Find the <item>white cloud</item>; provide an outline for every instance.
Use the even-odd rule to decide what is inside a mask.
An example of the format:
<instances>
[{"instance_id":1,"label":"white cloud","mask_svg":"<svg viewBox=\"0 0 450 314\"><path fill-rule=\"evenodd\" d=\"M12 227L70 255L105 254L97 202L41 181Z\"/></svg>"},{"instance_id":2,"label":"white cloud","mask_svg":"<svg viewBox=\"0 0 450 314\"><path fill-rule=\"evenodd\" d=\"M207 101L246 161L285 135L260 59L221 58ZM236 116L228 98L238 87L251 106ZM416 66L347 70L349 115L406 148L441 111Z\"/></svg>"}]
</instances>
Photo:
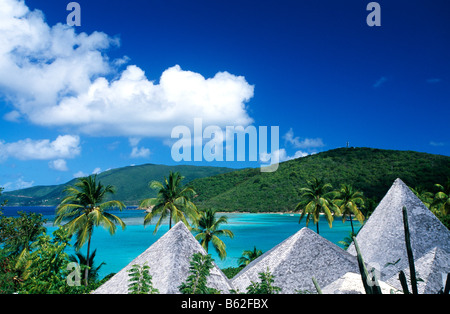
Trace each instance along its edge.
<instances>
[{"instance_id":1,"label":"white cloud","mask_svg":"<svg viewBox=\"0 0 450 314\"><path fill-rule=\"evenodd\" d=\"M443 142L430 141L429 143L431 146L440 147L445 146L445 143Z\"/></svg>"},{"instance_id":2,"label":"white cloud","mask_svg":"<svg viewBox=\"0 0 450 314\"><path fill-rule=\"evenodd\" d=\"M139 144L141 140L141 138L136 138L132 137L134 138L129 138L129 142L131 147L132 147L132 151L130 155L130 158L145 158L149 157L151 152L150 151L148 148L142 147L138 147Z\"/></svg>"},{"instance_id":3,"label":"white cloud","mask_svg":"<svg viewBox=\"0 0 450 314\"><path fill-rule=\"evenodd\" d=\"M266 162L270 161L272 163L270 164L278 163L307 156L310 154L301 151L297 151L294 155L295 156L289 156L284 148L283 148L270 153L264 153L260 154L260 159L262 162Z\"/></svg>"},{"instance_id":4,"label":"white cloud","mask_svg":"<svg viewBox=\"0 0 450 314\"><path fill-rule=\"evenodd\" d=\"M25 182L24 177L20 177L20 178L13 182L8 182L4 184L0 185L1 186L6 190L4 191L11 191L23 189L32 187L34 183L34 181L26 181Z\"/></svg>"},{"instance_id":5,"label":"white cloud","mask_svg":"<svg viewBox=\"0 0 450 314\"><path fill-rule=\"evenodd\" d=\"M191 126L195 117L203 118L205 124L222 126L231 125L248 125L253 122L246 110L246 103L253 97L254 87L248 84L244 77L233 75L227 72L220 72L211 78L206 78L198 73L183 70L177 65L163 72L158 83L149 80L142 69L135 65L130 65L117 76L118 67L130 61L127 57L111 61L101 52L119 42L101 32L75 34L75 29L61 24L51 27L47 25L41 12L29 10L22 1L14 0L2 0L0 11L0 93L4 93L16 108L4 117L16 121L23 117L35 124L50 127L70 127L79 132L95 136L169 137L173 127L177 125ZM116 76L114 81L106 78Z\"/></svg>"},{"instance_id":6,"label":"white cloud","mask_svg":"<svg viewBox=\"0 0 450 314\"><path fill-rule=\"evenodd\" d=\"M80 154L81 150L80 144L80 140L79 136L66 135L62 136L58 136L53 142L48 139L38 140L27 139L12 143L6 143L0 140L0 161L10 158L15 158L21 160L46 160L68 158L73 158Z\"/></svg>"},{"instance_id":7,"label":"white cloud","mask_svg":"<svg viewBox=\"0 0 450 314\"><path fill-rule=\"evenodd\" d=\"M73 174L74 179L75 178L78 178L86 177L90 176L82 171L79 171Z\"/></svg>"},{"instance_id":8,"label":"white cloud","mask_svg":"<svg viewBox=\"0 0 450 314\"><path fill-rule=\"evenodd\" d=\"M97 175L95 174L100 174L101 172L101 168L97 167L93 170L92 174Z\"/></svg>"},{"instance_id":9,"label":"white cloud","mask_svg":"<svg viewBox=\"0 0 450 314\"><path fill-rule=\"evenodd\" d=\"M59 171L66 171L70 170L68 169L66 161L63 159L58 159L56 160L50 161L48 165L49 165L50 168Z\"/></svg>"},{"instance_id":10,"label":"white cloud","mask_svg":"<svg viewBox=\"0 0 450 314\"><path fill-rule=\"evenodd\" d=\"M302 140L301 141L299 137L294 137L294 133L292 128L282 137L284 138L286 142L290 143L294 148L301 148L305 149L312 148L316 148L325 146L322 139L320 138L306 138Z\"/></svg>"},{"instance_id":11,"label":"white cloud","mask_svg":"<svg viewBox=\"0 0 450 314\"><path fill-rule=\"evenodd\" d=\"M150 153L150 150L146 148L142 147L141 148L137 147L133 147L132 151L130 155L131 158L145 158L149 157Z\"/></svg>"}]
</instances>

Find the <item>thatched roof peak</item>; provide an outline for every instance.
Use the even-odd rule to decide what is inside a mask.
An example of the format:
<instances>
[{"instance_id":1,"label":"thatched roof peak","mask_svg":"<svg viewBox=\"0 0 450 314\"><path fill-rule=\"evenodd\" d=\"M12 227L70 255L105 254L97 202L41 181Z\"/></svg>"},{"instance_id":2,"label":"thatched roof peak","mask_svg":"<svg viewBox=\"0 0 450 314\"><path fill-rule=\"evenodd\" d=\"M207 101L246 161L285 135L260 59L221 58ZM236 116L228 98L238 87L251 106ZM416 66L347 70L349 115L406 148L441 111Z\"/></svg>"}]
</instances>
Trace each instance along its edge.
<instances>
[{"instance_id":1,"label":"thatched roof peak","mask_svg":"<svg viewBox=\"0 0 450 314\"><path fill-rule=\"evenodd\" d=\"M243 292L251 283L259 281L258 274L269 269L275 278L275 286L282 288L282 293L294 293L298 290L303 290L316 291L312 281L312 277L316 278L320 286L325 286L346 273L351 271L358 272L358 268L356 258L308 228L302 228L301 230L258 258L241 271L231 282L236 288Z\"/></svg>"},{"instance_id":2,"label":"thatched roof peak","mask_svg":"<svg viewBox=\"0 0 450 314\"><path fill-rule=\"evenodd\" d=\"M145 263L150 267L150 273L153 278L153 286L158 289L161 294L172 294L179 293L178 287L188 277L190 262L192 255L199 252L205 255L207 254L182 221L174 226L156 242L103 285L97 289L94 293L103 294L124 294L128 293L128 271L134 264L141 265ZM226 293L232 288L228 280L215 264L208 279L208 286Z\"/></svg>"},{"instance_id":3,"label":"thatched roof peak","mask_svg":"<svg viewBox=\"0 0 450 314\"><path fill-rule=\"evenodd\" d=\"M408 266L403 221L402 208L405 206L407 210L411 240L414 258L416 261L422 257L435 247L437 247L448 253L450 252L450 232L420 200L401 179L397 179L377 207L356 237L363 257L367 263L381 271L382 275L382 279L386 280ZM351 254L357 255L353 243L348 250Z\"/></svg>"}]
</instances>

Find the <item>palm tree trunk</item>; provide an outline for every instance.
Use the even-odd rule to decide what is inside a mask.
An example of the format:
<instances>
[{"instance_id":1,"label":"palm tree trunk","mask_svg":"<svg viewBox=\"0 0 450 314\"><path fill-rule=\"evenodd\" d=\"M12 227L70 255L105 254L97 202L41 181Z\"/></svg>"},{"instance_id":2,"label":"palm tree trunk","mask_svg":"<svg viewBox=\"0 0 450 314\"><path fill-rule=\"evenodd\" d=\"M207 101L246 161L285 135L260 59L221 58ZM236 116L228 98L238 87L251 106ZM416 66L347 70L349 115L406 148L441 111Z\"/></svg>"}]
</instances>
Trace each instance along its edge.
<instances>
[{"instance_id":1,"label":"palm tree trunk","mask_svg":"<svg viewBox=\"0 0 450 314\"><path fill-rule=\"evenodd\" d=\"M172 225L172 210L170 210L169 221L169 231L171 229Z\"/></svg>"},{"instance_id":2,"label":"palm tree trunk","mask_svg":"<svg viewBox=\"0 0 450 314\"><path fill-rule=\"evenodd\" d=\"M356 234L354 232L353 222L352 224L352 217L350 213L349 216L349 217L351 225L352 230L352 234Z\"/></svg>"},{"instance_id":3,"label":"palm tree trunk","mask_svg":"<svg viewBox=\"0 0 450 314\"><path fill-rule=\"evenodd\" d=\"M318 220L316 226L317 230L317 234L319 234L319 222Z\"/></svg>"},{"instance_id":4,"label":"palm tree trunk","mask_svg":"<svg viewBox=\"0 0 450 314\"><path fill-rule=\"evenodd\" d=\"M89 266L90 249L91 239L91 235L89 235L87 250L86 262L85 277L85 285L87 288L88 284Z\"/></svg>"}]
</instances>

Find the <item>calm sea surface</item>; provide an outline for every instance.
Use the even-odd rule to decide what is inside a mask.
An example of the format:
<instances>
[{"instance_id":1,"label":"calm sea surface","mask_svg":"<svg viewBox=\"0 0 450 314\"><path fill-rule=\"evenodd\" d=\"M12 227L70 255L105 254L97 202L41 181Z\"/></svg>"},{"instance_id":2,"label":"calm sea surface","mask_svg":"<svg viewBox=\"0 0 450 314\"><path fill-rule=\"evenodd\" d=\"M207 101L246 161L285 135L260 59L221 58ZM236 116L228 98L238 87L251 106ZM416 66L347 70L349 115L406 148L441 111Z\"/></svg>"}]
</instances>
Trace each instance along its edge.
<instances>
[{"instance_id":1,"label":"calm sea surface","mask_svg":"<svg viewBox=\"0 0 450 314\"><path fill-rule=\"evenodd\" d=\"M226 215L228 219L228 224L222 226L222 229L230 229L234 234L234 239L222 238L227 247L227 258L221 261L210 243L209 251L217 264L220 268L237 267L237 261L244 250L252 250L254 246L265 252L269 250L306 226L304 220L299 224L299 214L258 214L236 213L226 213L217 215ZM124 231L119 227L115 235L111 236L108 231L100 227L96 229L92 237L91 250L97 249L95 260L96 266L102 262L106 263L100 270L100 278L110 273L119 271L155 242L168 231L168 224L162 225L156 234L153 234L155 221L153 225L149 225L144 228L143 223L145 212L140 210L125 210L121 212L117 211L110 212L122 218L127 226ZM352 229L348 220L344 223L339 218L334 221L331 230L322 216L319 227L320 235L336 244L347 236ZM46 225L49 235L56 229L52 223L55 216L55 207L5 207L2 212L7 216L17 216L19 211L32 212L43 214L45 219L49 220ZM311 222L308 227L316 232L316 226ZM359 229L361 225L354 221L355 231ZM86 254L87 245L81 249L82 254ZM71 249L67 252L72 255L75 251Z\"/></svg>"}]
</instances>

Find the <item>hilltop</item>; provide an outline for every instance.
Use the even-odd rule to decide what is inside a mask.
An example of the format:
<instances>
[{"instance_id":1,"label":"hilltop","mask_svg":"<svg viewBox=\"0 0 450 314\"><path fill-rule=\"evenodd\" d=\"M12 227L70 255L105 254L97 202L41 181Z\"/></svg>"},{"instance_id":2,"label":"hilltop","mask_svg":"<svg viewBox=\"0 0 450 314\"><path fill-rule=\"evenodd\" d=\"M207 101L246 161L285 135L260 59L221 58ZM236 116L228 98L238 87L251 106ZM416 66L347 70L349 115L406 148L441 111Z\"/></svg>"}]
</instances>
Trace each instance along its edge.
<instances>
[{"instance_id":1,"label":"hilltop","mask_svg":"<svg viewBox=\"0 0 450 314\"><path fill-rule=\"evenodd\" d=\"M363 192L366 197L370 198L369 207L378 203L395 180L400 178L411 187L422 187L427 190L434 191L434 184L439 183L443 184L450 175L450 157L410 151L401 151L364 148L340 148L281 163L277 171L273 173L262 173L257 169L246 169L195 180L190 184L200 194L196 202L201 207L210 207L225 211L273 212L284 211L292 211L299 201L299 189L306 186L306 182L314 176L332 184L333 188L337 189L344 183L353 185L357 189Z\"/></svg>"},{"instance_id":2,"label":"hilltop","mask_svg":"<svg viewBox=\"0 0 450 314\"><path fill-rule=\"evenodd\" d=\"M109 197L122 201L127 205L138 205L141 200L156 196L156 191L150 189L148 185L152 180L162 181L164 177L168 177L170 171L179 172L185 177L184 181L185 184L195 179L222 174L236 169L217 167L193 166L182 165L178 166L172 166L148 164L113 169L98 174L98 179L105 185L111 184L115 187L116 193ZM75 184L76 178L64 184L51 186L39 186L8 192L4 192L0 199L8 199L8 206L29 206L52 205L58 205L64 195L63 191L66 186Z\"/></svg>"},{"instance_id":3,"label":"hilltop","mask_svg":"<svg viewBox=\"0 0 450 314\"><path fill-rule=\"evenodd\" d=\"M314 176L332 184L337 190L343 182L352 185L370 199L369 207L378 203L394 181L399 177L410 187L422 187L427 190L434 191L434 183L443 184L450 175L450 157L410 151L401 151L366 148L340 148L281 163L275 173L261 173L259 168L238 170L227 168L191 166L170 166L149 164L109 170L98 175L99 180L104 184L110 184L116 187L117 192L113 197L129 205L137 205L143 199L156 196L156 192L149 189L148 183L153 180L161 181L172 171L178 171L186 177L183 183L192 186L198 195L194 202L201 208L209 207L225 211L268 212L292 211L299 200L299 189L306 186L306 181ZM40 186L6 193L1 197L9 199L9 205L58 205L63 195L64 186L74 184L75 179L65 184L52 186Z\"/></svg>"}]
</instances>

